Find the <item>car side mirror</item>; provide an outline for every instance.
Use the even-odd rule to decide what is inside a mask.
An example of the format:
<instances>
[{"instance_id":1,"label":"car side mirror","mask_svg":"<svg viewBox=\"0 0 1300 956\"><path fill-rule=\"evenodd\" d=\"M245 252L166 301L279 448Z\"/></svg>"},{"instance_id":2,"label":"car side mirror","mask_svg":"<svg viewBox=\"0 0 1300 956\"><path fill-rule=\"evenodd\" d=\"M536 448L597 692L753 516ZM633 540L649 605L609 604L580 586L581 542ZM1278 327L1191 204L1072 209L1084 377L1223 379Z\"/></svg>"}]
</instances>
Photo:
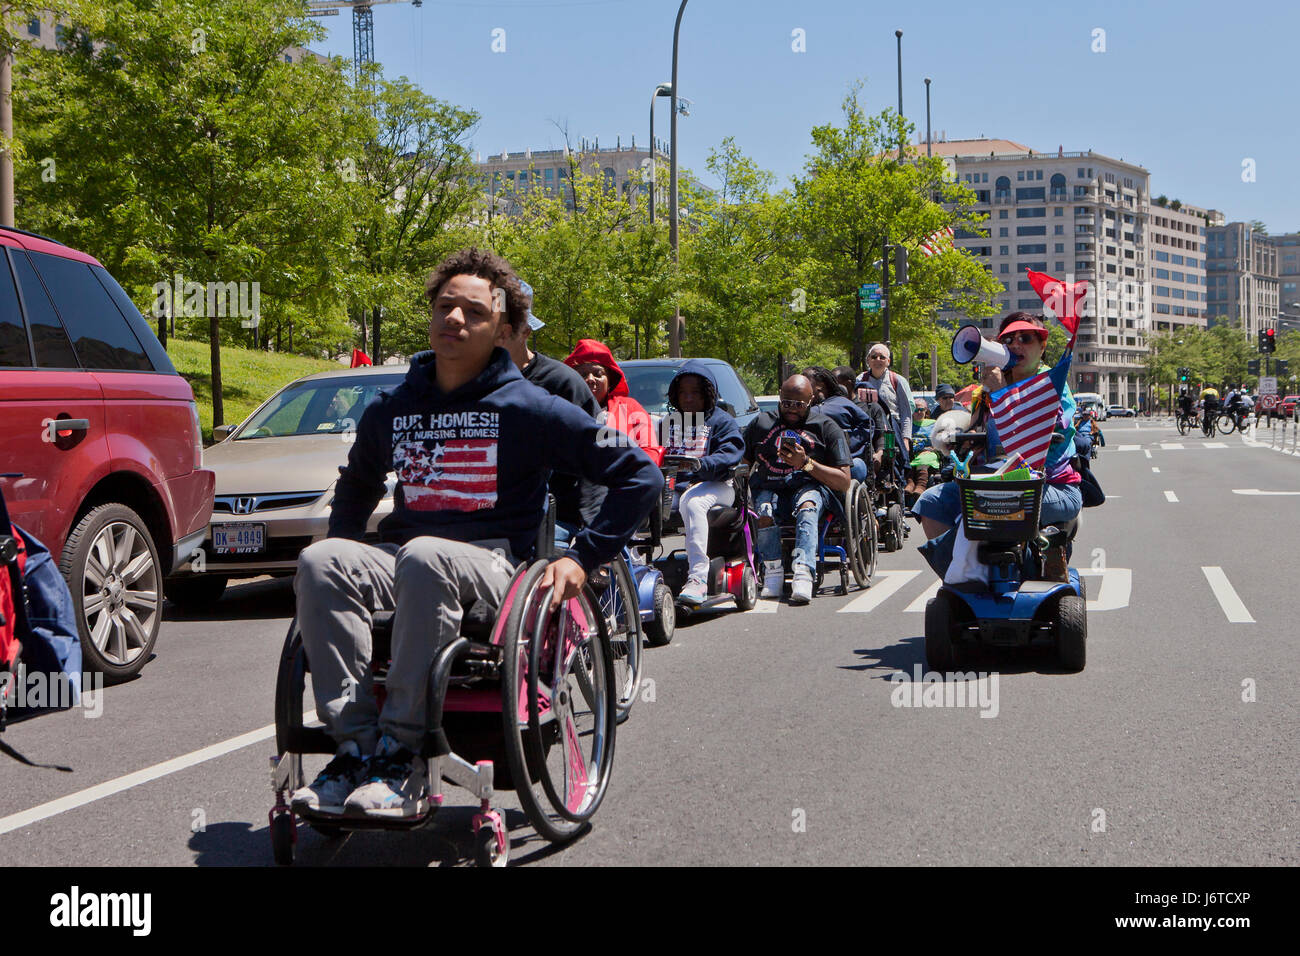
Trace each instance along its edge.
<instances>
[{"instance_id":1,"label":"car side mirror","mask_svg":"<svg viewBox=\"0 0 1300 956\"><path fill-rule=\"evenodd\" d=\"M231 424L224 424L213 427L213 437L214 443L219 443L227 439L236 426Z\"/></svg>"}]
</instances>

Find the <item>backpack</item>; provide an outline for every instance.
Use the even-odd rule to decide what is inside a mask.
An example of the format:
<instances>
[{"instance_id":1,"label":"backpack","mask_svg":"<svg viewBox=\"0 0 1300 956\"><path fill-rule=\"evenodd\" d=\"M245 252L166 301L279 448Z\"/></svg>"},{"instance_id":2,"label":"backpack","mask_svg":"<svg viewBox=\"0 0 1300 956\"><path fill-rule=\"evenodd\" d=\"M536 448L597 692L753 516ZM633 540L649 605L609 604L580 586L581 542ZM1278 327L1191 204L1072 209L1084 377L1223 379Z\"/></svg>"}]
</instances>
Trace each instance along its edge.
<instances>
[{"instance_id":1,"label":"backpack","mask_svg":"<svg viewBox=\"0 0 1300 956\"><path fill-rule=\"evenodd\" d=\"M25 544L22 537L10 522L3 495L0 493L0 730L4 727L6 712L14 699L19 657L22 650L22 640L27 637L28 627L22 582L27 556Z\"/></svg>"}]
</instances>

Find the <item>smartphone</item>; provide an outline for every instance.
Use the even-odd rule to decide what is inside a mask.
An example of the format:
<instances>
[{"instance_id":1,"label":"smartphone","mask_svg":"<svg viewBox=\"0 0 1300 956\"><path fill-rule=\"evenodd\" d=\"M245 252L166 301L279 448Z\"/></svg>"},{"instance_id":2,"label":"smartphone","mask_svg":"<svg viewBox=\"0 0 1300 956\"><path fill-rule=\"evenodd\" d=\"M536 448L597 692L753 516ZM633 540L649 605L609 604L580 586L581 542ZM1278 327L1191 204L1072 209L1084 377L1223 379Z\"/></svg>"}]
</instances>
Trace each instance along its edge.
<instances>
[{"instance_id":1,"label":"smartphone","mask_svg":"<svg viewBox=\"0 0 1300 956\"><path fill-rule=\"evenodd\" d=\"M794 447L801 444L798 434L791 430L786 430L783 434L781 441L781 448L788 453L792 452Z\"/></svg>"}]
</instances>

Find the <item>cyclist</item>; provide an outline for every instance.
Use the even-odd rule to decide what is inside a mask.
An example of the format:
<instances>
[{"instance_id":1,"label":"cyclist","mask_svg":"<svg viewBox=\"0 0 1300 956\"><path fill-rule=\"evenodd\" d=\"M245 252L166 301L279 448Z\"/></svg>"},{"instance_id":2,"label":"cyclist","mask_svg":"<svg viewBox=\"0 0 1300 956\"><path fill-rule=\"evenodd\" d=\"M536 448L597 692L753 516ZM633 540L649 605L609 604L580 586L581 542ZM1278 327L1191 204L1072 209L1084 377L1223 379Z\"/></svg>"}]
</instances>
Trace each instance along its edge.
<instances>
[{"instance_id":1,"label":"cyclist","mask_svg":"<svg viewBox=\"0 0 1300 956\"><path fill-rule=\"evenodd\" d=\"M316 710L340 748L315 781L293 793L291 803L327 813L403 818L424 814L429 803L423 746L429 669L438 650L457 636L465 608L478 600L499 604L510 582L512 561L529 557L543 513L551 469L583 476L610 489L598 516L545 571L541 587L553 587L552 607L579 594L590 572L621 550L662 490L662 475L640 450L601 441L599 425L583 410L526 382L500 341L503 324L517 328L527 320L528 308L511 264L493 252L470 247L443 260L426 281L432 350L413 355L404 383L367 406L338 479L327 538L303 550L295 582L297 614L311 668ZM381 610L395 611L386 703L380 711L370 669L372 615ZM388 472L397 473L392 513L380 523L380 544L364 542L367 521L382 497Z\"/></svg>"},{"instance_id":2,"label":"cyclist","mask_svg":"<svg viewBox=\"0 0 1300 956\"><path fill-rule=\"evenodd\" d=\"M730 506L734 501L734 488L728 479L732 471L743 459L745 446L742 432L734 417L720 406L716 379L709 366L701 362L687 361L668 385L667 395L671 411L660 423L660 441L667 454L689 456L697 459L693 471L679 472L676 480L677 506L684 525L688 572L686 583L678 598L684 604L699 606L708 596L708 510L715 505Z\"/></svg>"},{"instance_id":3,"label":"cyclist","mask_svg":"<svg viewBox=\"0 0 1300 956\"><path fill-rule=\"evenodd\" d=\"M1242 425L1252 406L1244 388L1238 388L1230 391L1225 399L1224 409L1227 414L1233 417L1238 428Z\"/></svg>"},{"instance_id":4,"label":"cyclist","mask_svg":"<svg viewBox=\"0 0 1300 956\"><path fill-rule=\"evenodd\" d=\"M1203 410L1202 428L1208 434L1212 433L1220 410L1220 398L1218 390L1210 386L1206 386L1200 394Z\"/></svg>"}]
</instances>

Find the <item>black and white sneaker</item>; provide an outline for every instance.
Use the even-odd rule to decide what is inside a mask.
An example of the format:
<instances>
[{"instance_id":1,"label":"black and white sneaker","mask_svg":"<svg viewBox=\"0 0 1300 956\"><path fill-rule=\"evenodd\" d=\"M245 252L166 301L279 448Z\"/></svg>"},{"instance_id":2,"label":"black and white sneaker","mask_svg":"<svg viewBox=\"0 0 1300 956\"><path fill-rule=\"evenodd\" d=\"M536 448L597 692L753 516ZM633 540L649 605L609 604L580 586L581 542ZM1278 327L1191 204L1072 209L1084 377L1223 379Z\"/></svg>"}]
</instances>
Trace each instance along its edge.
<instances>
[{"instance_id":1,"label":"black and white sneaker","mask_svg":"<svg viewBox=\"0 0 1300 956\"><path fill-rule=\"evenodd\" d=\"M293 792L290 799L291 806L296 810L306 809L316 813L342 815L346 798L366 779L366 760L361 757L358 745L353 741L345 741L331 760L312 783Z\"/></svg>"}]
</instances>

